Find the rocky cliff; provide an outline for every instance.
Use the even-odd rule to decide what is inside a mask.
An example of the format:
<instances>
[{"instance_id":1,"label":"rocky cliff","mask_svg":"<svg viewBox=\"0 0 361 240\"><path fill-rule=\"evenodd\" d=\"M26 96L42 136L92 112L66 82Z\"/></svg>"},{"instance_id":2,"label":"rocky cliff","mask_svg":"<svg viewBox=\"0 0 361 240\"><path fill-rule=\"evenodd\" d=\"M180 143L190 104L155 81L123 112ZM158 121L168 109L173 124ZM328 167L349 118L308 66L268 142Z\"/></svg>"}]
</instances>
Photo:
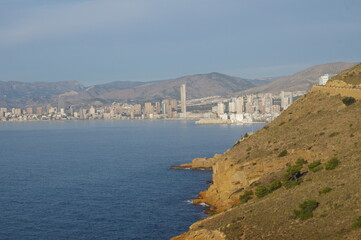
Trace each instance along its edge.
<instances>
[{"instance_id":1,"label":"rocky cliff","mask_svg":"<svg viewBox=\"0 0 361 240\"><path fill-rule=\"evenodd\" d=\"M195 203L204 202L212 206L215 214L190 226L190 231L173 239L186 239L316 239L361 239L361 228L357 228L357 220L361 215L361 183L360 179L361 175L361 120L361 101L350 102L345 100L344 96L321 91L312 91L293 104L274 121L252 135L245 137L234 146L216 159L210 159L213 167L213 183L207 191L201 193ZM307 218L303 215L302 203L310 200L314 204L315 210L307 213ZM356 68L361 69L360 65Z\"/></svg>"}]
</instances>

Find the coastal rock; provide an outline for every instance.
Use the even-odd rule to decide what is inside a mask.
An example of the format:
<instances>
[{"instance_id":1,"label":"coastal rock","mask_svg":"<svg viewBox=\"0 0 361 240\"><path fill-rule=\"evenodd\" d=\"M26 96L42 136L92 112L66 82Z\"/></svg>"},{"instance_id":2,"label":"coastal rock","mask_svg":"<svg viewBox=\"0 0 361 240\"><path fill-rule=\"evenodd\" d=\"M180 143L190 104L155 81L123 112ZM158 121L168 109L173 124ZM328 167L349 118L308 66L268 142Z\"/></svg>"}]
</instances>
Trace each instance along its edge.
<instances>
[{"instance_id":1,"label":"coastal rock","mask_svg":"<svg viewBox=\"0 0 361 240\"><path fill-rule=\"evenodd\" d=\"M182 165L176 166L172 166L169 168L174 169L183 169L202 170L212 170L212 166L218 161L221 159L222 155L220 154L215 154L213 158L196 158L192 160L192 163L180 164Z\"/></svg>"},{"instance_id":2,"label":"coastal rock","mask_svg":"<svg viewBox=\"0 0 361 240\"><path fill-rule=\"evenodd\" d=\"M226 240L226 238L225 234L217 230L211 230L204 229L200 230L189 232L173 238L170 240Z\"/></svg>"}]
</instances>

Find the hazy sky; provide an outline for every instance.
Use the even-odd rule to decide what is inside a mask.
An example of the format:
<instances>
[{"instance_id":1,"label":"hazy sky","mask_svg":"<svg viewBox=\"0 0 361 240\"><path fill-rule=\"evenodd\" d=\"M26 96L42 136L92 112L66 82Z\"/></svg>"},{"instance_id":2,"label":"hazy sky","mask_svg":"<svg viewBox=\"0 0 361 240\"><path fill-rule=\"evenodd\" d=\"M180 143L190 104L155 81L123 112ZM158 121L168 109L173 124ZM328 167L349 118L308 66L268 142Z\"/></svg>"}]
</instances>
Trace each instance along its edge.
<instances>
[{"instance_id":1,"label":"hazy sky","mask_svg":"<svg viewBox=\"0 0 361 240\"><path fill-rule=\"evenodd\" d=\"M86 85L112 81L138 81L158 80L199 73L217 72L248 78L290 74L316 64L339 61L352 62L361 61L361 0L356 0L0 0L0 81L50 81L77 80Z\"/></svg>"}]
</instances>

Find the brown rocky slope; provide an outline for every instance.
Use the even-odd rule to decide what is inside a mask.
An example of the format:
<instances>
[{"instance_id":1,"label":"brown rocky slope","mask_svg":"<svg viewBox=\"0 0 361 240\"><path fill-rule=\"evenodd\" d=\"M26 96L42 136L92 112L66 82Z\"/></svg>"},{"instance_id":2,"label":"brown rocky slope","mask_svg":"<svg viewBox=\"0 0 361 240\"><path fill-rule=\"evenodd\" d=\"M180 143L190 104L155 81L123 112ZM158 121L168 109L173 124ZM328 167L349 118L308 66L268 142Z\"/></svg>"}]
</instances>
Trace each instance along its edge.
<instances>
[{"instance_id":1,"label":"brown rocky slope","mask_svg":"<svg viewBox=\"0 0 361 240\"><path fill-rule=\"evenodd\" d=\"M356 220L361 214L361 147L361 100L347 106L343 101L344 97L339 95L333 95L320 91L312 91L295 102L274 121L251 136L245 137L238 143L219 157L213 166L213 183L208 190L200 194L200 198L196 202L205 202L212 206L217 213L192 225L189 232L173 238L177 240L186 239L242 239L247 240L272 239L316 239L344 239L361 240L361 228L352 227ZM300 184L290 188L282 187L261 198L254 196L248 202L241 204L239 198L245 191L254 190L260 186L268 186L273 180L279 180L287 183L283 176L289 166L301 158L310 163L320 161L323 169L312 173L305 163L297 179ZM319 203L311 219L302 220L294 218L294 210L298 208L300 203L308 200L314 200ZM333 170L325 170L325 163L336 157L341 163ZM325 195L318 192L326 187L333 189Z\"/></svg>"}]
</instances>

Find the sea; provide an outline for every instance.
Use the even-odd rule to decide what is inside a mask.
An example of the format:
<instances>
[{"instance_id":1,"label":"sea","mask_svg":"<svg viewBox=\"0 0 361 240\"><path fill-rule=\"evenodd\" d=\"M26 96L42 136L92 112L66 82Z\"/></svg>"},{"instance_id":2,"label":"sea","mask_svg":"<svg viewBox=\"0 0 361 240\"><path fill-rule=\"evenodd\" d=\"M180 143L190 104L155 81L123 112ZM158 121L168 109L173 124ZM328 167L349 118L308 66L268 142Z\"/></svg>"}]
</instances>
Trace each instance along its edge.
<instances>
[{"instance_id":1,"label":"sea","mask_svg":"<svg viewBox=\"0 0 361 240\"><path fill-rule=\"evenodd\" d=\"M155 240L168 239L187 231L189 226L196 221L205 217L202 206L194 206L190 200L197 197L197 193L208 188L206 181L211 179L212 171L177 170L169 169L169 166L187 163L197 157L211 157L216 153L222 153L229 148L247 132L256 131L265 124L239 125L197 125L192 121L158 121L94 121L32 122L0 123L0 239L98 239Z\"/></svg>"}]
</instances>

